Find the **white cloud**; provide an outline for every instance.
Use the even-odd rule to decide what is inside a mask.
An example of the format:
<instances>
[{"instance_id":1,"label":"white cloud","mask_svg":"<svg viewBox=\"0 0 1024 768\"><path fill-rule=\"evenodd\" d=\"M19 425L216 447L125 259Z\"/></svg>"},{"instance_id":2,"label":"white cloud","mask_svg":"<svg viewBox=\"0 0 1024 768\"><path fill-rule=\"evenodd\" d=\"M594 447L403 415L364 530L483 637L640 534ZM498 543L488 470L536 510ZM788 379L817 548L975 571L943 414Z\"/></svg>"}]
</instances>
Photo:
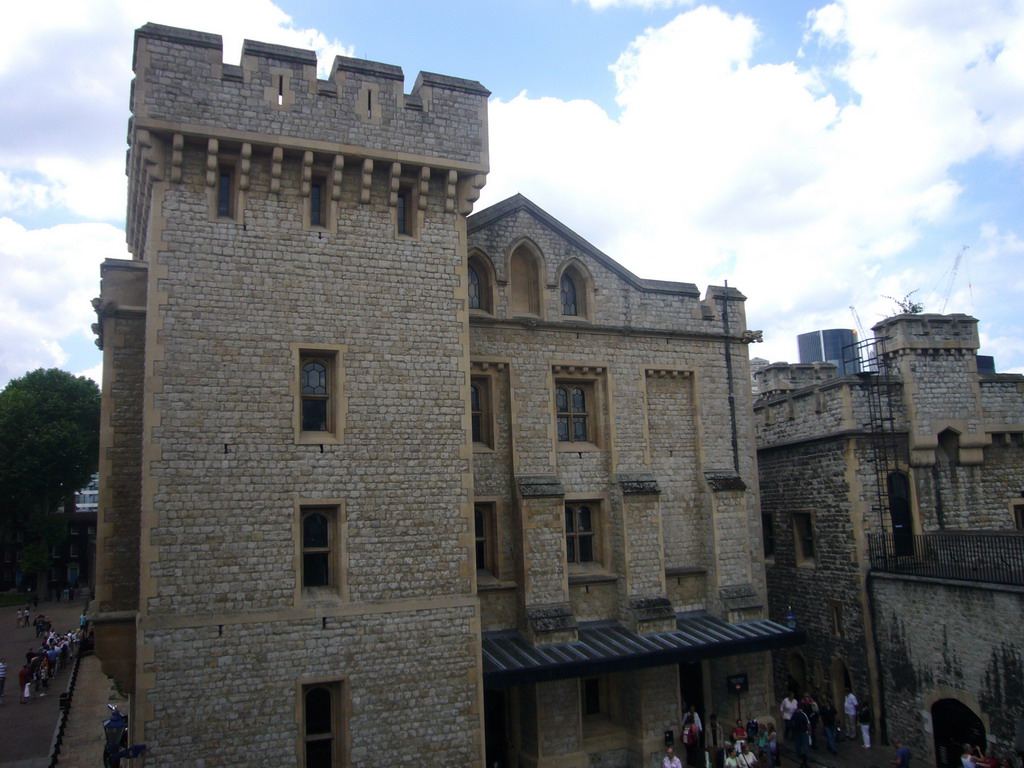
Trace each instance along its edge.
<instances>
[{"instance_id":1,"label":"white cloud","mask_svg":"<svg viewBox=\"0 0 1024 768\"><path fill-rule=\"evenodd\" d=\"M46 229L29 230L8 218L0 218L0 268L5 276L0 286L0 303L6 309L0 317L0 338L5 339L0 354L0 380L5 381L38 367L62 367L69 361L69 347L82 342L82 336L96 319L89 302L98 292L99 265L106 257L126 257L123 232L108 224L68 224Z\"/></svg>"},{"instance_id":2,"label":"white cloud","mask_svg":"<svg viewBox=\"0 0 1024 768\"><path fill-rule=\"evenodd\" d=\"M124 158L133 31L148 21L223 34L226 61L238 63L243 39L247 38L317 51L322 76L330 70L335 54L350 55L352 50L312 29L295 28L290 17L269 0L248 0L242 12L237 4L191 0L166 3L155 0L62 0L48 4L45 13L32 3L18 3L5 10L4 44L0 46L0 100L4 105L4 119L0 124L0 212L23 214L36 201L47 201L50 215L64 210L66 216L121 222L124 215ZM73 66L56 65L72 60Z\"/></svg>"},{"instance_id":3,"label":"white cloud","mask_svg":"<svg viewBox=\"0 0 1024 768\"><path fill-rule=\"evenodd\" d=\"M1019 158L1024 148L1024 14L995 0L962 6L951 0L948 19L923 0L863 4L841 0L810 13L804 56L811 58L819 45L829 49L820 61L756 64L759 31L755 20L703 5L635 39L613 67L621 113L616 120L590 104L520 98L492 103L492 186L485 189L487 203L519 189L642 276L720 284L724 278L750 296L747 312L752 327L765 327L767 342L755 355L795 358L795 333L821 327L852 327L851 304L858 308L867 327L892 311L892 303L880 298L930 286L955 252L918 254L926 238L963 213L964 182L953 171L987 152ZM1003 258L985 279L998 294L1021 259ZM843 86L841 101L827 90L829 82Z\"/></svg>"}]
</instances>

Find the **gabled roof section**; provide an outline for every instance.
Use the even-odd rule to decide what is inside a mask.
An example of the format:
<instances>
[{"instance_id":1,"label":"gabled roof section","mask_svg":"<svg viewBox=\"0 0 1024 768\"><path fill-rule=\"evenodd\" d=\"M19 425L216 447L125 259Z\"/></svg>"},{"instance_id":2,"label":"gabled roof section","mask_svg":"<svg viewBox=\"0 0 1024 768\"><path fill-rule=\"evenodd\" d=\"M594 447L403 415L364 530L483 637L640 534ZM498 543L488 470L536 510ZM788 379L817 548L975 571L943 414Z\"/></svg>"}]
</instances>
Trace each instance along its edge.
<instances>
[{"instance_id":1,"label":"gabled roof section","mask_svg":"<svg viewBox=\"0 0 1024 768\"><path fill-rule=\"evenodd\" d=\"M467 226L469 234L482 229L503 218L514 215L520 211L524 211L574 245L631 285L641 291L685 295L700 298L700 292L695 284L689 283L642 279L590 243L585 239L521 194L517 194L468 217Z\"/></svg>"}]
</instances>

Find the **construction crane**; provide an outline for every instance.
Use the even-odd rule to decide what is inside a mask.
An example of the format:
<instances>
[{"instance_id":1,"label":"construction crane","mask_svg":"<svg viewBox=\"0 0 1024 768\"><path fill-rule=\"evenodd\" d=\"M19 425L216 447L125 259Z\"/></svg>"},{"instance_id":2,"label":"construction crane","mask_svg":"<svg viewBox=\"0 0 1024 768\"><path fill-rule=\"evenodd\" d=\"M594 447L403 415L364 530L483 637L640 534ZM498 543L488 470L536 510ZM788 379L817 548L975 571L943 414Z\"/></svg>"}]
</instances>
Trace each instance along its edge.
<instances>
[{"instance_id":1,"label":"construction crane","mask_svg":"<svg viewBox=\"0 0 1024 768\"><path fill-rule=\"evenodd\" d=\"M849 308L855 322L859 335L862 341L866 336L861 320L855 306L851 305L850 304Z\"/></svg>"},{"instance_id":2,"label":"construction crane","mask_svg":"<svg viewBox=\"0 0 1024 768\"><path fill-rule=\"evenodd\" d=\"M955 257L952 265L948 273L949 275L943 294L943 299L939 314L944 314L948 302L954 286L954 282L964 255L969 246L963 245Z\"/></svg>"}]
</instances>

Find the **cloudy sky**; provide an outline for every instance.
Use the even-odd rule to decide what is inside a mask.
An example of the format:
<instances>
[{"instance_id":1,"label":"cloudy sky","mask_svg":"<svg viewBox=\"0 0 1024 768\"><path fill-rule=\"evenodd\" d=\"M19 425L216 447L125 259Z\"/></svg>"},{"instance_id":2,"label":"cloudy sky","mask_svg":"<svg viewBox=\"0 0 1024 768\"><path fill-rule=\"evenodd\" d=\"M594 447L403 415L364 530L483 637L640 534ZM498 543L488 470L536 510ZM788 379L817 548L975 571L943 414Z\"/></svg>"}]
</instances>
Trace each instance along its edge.
<instances>
[{"instance_id":1,"label":"cloudy sky","mask_svg":"<svg viewBox=\"0 0 1024 768\"><path fill-rule=\"evenodd\" d=\"M98 293L98 265L106 257L127 258L123 232L125 197L124 152L134 27L150 21L223 34L226 61L237 64L243 37L316 50L325 73L338 52L403 66L409 88L420 69L478 80L490 89L491 173L477 210L519 191L642 277L735 286L747 295L748 326L766 332L751 354L773 360L796 360L795 334L820 328L855 327L853 306L867 330L909 292L931 312L965 312L981 320L982 353L995 355L998 371L1024 370L1024 0L839 0L835 2L728 0L708 6L682 0L330 0L175 0L60 0L43 4L18 3L6 8L0 62L0 257L5 277L0 286L0 384L42 365L99 377L99 353L92 344L90 299Z\"/></svg>"}]
</instances>

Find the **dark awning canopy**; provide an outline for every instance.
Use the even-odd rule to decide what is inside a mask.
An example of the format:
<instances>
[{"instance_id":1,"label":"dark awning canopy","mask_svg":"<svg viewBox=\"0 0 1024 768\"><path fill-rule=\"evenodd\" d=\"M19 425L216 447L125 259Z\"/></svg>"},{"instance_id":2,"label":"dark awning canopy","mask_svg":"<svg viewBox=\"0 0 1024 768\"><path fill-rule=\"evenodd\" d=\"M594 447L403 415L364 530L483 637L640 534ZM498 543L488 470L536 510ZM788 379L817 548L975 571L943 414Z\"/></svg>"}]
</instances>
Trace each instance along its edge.
<instances>
[{"instance_id":1,"label":"dark awning canopy","mask_svg":"<svg viewBox=\"0 0 1024 768\"><path fill-rule=\"evenodd\" d=\"M692 662L797 645L805 642L805 633L769 620L729 623L704 613L678 614L676 630L640 636L613 622L582 623L578 629L578 641L533 647L515 629L483 633L483 655L484 687L503 688L525 684L607 674L650 667Z\"/></svg>"}]
</instances>

